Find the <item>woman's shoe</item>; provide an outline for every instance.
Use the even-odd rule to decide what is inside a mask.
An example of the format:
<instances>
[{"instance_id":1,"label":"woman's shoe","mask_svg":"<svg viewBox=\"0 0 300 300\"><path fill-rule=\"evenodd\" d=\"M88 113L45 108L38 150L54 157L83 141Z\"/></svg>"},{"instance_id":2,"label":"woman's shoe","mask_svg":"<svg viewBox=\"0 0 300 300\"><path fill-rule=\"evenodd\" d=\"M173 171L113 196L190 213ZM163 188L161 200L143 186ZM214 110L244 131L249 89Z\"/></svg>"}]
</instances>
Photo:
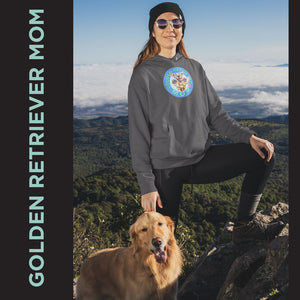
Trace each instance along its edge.
<instances>
[{"instance_id":1,"label":"woman's shoe","mask_svg":"<svg viewBox=\"0 0 300 300\"><path fill-rule=\"evenodd\" d=\"M268 223L267 224L258 219L254 217L252 220L245 224L241 224L234 226L232 234L232 241L236 244L249 241L258 240L270 240L274 239L276 235L278 235L285 225L282 221L279 221Z\"/></svg>"}]
</instances>

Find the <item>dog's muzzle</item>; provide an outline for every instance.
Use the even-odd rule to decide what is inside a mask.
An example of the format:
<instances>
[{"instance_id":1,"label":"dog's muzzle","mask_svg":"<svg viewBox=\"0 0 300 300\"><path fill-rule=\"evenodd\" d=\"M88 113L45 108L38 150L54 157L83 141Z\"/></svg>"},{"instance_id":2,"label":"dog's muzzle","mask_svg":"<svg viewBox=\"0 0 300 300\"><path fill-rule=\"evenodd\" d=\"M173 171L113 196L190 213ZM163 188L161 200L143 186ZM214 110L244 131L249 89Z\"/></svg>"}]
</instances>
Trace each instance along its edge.
<instances>
[{"instance_id":1,"label":"dog's muzzle","mask_svg":"<svg viewBox=\"0 0 300 300\"><path fill-rule=\"evenodd\" d=\"M162 240L159 238L155 238L152 240L152 244L155 248L154 250L150 250L154 253L155 258L158 263L166 263L167 259L167 257L166 246L163 246Z\"/></svg>"}]
</instances>

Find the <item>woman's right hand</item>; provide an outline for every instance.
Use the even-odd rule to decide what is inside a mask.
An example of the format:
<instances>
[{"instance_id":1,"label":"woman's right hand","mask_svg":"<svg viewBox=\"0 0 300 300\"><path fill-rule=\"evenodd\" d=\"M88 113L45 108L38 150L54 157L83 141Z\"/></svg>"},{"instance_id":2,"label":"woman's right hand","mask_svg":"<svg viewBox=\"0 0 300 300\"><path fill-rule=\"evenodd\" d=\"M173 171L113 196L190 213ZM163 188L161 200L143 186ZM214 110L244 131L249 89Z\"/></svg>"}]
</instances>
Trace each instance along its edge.
<instances>
[{"instance_id":1,"label":"woman's right hand","mask_svg":"<svg viewBox=\"0 0 300 300\"><path fill-rule=\"evenodd\" d=\"M141 204L143 208L145 211L146 212L156 211L156 202L161 209L163 207L162 204L160 197L157 191L154 192L152 192L142 195L141 200Z\"/></svg>"}]
</instances>

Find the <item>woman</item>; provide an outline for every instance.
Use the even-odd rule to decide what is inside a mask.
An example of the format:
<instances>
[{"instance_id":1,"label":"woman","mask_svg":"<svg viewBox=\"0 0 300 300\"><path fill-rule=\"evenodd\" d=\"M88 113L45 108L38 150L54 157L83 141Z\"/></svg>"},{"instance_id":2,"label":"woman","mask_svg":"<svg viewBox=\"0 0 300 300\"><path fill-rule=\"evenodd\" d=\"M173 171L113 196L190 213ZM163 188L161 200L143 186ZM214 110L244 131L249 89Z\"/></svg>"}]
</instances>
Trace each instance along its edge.
<instances>
[{"instance_id":1,"label":"woman","mask_svg":"<svg viewBox=\"0 0 300 300\"><path fill-rule=\"evenodd\" d=\"M226 180L245 173L239 204L236 224L233 235L234 243L250 239L258 239L271 238L276 234L280 227L277 223L270 225L261 224L254 216L266 182L274 165L274 149L272 143L266 140L256 137L254 132L240 125L225 112L217 95L209 81L200 63L188 57L182 40L186 24L182 10L176 3L164 2L156 6L150 10L149 28L149 39L143 50L139 55L129 84L128 95L128 108L130 143L133 167L136 173L142 196L141 201L145 211L157 211L172 218L177 223L182 187L184 183L211 183ZM211 127L222 134L234 140L239 143L224 145L210 145L209 131Z\"/></svg>"}]
</instances>

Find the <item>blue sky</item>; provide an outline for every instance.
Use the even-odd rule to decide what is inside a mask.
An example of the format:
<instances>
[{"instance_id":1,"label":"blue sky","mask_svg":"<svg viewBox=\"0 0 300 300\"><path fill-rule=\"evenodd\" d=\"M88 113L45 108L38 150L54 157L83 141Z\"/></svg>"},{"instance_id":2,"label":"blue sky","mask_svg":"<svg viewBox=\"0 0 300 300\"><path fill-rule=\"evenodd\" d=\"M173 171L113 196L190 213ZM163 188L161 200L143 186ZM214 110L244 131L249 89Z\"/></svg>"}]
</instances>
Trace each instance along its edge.
<instances>
[{"instance_id":1,"label":"blue sky","mask_svg":"<svg viewBox=\"0 0 300 300\"><path fill-rule=\"evenodd\" d=\"M173 1L179 4L183 11L186 21L186 28L184 40L188 54L200 61L230 61L266 63L288 63L288 0L188 0L184 1ZM113 0L74 0L74 64L80 64L127 63L132 64L148 38L148 30L149 10L154 6L163 1Z\"/></svg>"}]
</instances>

